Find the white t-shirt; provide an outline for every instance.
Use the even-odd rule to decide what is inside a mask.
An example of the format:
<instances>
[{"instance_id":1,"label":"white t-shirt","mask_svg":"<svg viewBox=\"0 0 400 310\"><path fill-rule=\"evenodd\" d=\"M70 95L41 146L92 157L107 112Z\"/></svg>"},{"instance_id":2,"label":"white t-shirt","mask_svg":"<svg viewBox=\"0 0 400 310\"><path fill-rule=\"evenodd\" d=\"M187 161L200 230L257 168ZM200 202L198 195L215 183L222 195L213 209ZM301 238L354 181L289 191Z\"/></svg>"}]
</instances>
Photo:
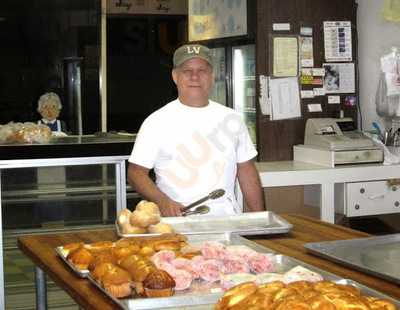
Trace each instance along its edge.
<instances>
[{"instance_id":1,"label":"white t-shirt","mask_svg":"<svg viewBox=\"0 0 400 310\"><path fill-rule=\"evenodd\" d=\"M220 215L237 213L239 207L234 194L234 190L237 168L237 164L254 158L257 154L246 127L240 115L232 109L212 101L205 107L197 108L184 105L178 99L169 103L146 118L139 130L129 162L154 170L156 175L156 183L160 190L174 200L187 205L205 196L215 189L221 188L225 190L225 195L218 199L205 202L211 209L209 214Z\"/></svg>"}]
</instances>

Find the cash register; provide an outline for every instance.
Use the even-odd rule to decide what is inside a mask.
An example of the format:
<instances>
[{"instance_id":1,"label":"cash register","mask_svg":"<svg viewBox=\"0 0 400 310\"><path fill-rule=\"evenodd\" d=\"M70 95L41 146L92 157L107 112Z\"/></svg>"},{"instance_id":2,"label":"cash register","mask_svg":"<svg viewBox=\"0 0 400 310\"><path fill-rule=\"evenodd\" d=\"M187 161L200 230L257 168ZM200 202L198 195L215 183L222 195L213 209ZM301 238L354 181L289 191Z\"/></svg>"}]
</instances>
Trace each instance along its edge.
<instances>
[{"instance_id":1,"label":"cash register","mask_svg":"<svg viewBox=\"0 0 400 310\"><path fill-rule=\"evenodd\" d=\"M354 121L350 118L310 118L306 123L304 145L297 145L293 147L294 156L294 160L333 167L337 165L346 164L383 162L383 151L368 137L362 132L358 130Z\"/></svg>"}]
</instances>

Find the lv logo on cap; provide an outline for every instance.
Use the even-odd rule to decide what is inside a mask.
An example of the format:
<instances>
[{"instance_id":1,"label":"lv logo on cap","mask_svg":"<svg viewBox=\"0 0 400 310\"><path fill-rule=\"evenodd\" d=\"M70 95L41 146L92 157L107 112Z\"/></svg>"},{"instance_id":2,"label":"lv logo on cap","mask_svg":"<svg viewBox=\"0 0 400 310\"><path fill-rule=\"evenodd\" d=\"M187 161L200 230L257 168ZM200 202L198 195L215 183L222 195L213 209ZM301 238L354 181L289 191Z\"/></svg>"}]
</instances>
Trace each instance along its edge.
<instances>
[{"instance_id":1,"label":"lv logo on cap","mask_svg":"<svg viewBox=\"0 0 400 310\"><path fill-rule=\"evenodd\" d=\"M201 47L199 46L187 46L187 53L190 54L194 54L192 53L199 54L200 52Z\"/></svg>"}]
</instances>

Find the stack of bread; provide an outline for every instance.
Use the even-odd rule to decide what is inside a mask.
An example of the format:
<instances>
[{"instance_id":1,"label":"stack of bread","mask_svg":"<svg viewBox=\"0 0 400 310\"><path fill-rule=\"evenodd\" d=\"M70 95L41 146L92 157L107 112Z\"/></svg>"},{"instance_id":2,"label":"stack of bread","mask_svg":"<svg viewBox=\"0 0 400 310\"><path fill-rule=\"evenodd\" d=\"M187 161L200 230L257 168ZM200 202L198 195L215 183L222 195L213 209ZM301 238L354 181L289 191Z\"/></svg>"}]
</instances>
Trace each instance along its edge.
<instances>
[{"instance_id":1,"label":"stack of bread","mask_svg":"<svg viewBox=\"0 0 400 310\"><path fill-rule=\"evenodd\" d=\"M187 239L184 235L169 234L165 234L161 236L150 238L124 238L115 242L107 241L102 241L89 244L79 243L72 243L63 246L63 254L78 270L89 270L92 276L108 293L117 298L127 297L135 293L131 290L134 288L136 294L147 297L167 297L174 294L175 281L168 273L157 268L149 258L158 251L167 250L171 250L179 252L182 248L187 247Z\"/></svg>"},{"instance_id":2,"label":"stack of bread","mask_svg":"<svg viewBox=\"0 0 400 310\"><path fill-rule=\"evenodd\" d=\"M389 301L369 296L362 295L359 289L350 285L337 284L331 281L325 281L313 282L301 281L293 282L287 285L279 281L269 283L258 286L252 282L243 283L228 290L219 301L215 307L216 310L267 310L271 309L278 310L296 309L309 310L333 310L337 309L344 310L369 310L373 309L388 310L394 310L398 308Z\"/></svg>"},{"instance_id":3,"label":"stack of bread","mask_svg":"<svg viewBox=\"0 0 400 310\"><path fill-rule=\"evenodd\" d=\"M138 234L155 233L159 234L168 233L172 233L174 232L172 228L169 224L163 223L160 222L161 217L159 208L155 203L144 200L141 200L136 206L135 210L132 212L128 209L123 209L117 216L117 223L119 227L120 232L124 235L129 234Z\"/></svg>"}]
</instances>

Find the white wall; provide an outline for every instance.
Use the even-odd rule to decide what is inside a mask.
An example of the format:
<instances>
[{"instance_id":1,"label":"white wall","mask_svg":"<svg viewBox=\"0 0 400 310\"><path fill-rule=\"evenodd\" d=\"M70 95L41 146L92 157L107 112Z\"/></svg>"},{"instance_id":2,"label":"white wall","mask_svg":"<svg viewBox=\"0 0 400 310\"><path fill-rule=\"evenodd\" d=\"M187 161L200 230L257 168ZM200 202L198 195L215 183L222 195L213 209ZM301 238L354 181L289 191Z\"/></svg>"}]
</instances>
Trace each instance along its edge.
<instances>
[{"instance_id":1,"label":"white wall","mask_svg":"<svg viewBox=\"0 0 400 310\"><path fill-rule=\"evenodd\" d=\"M371 123L374 121L384 125L385 121L376 114L375 105L375 97L380 71L380 57L391 52L391 47L396 46L400 48L400 23L396 23L385 21L382 16L381 11L385 0L357 0L358 5L357 22L359 44L358 48L359 62L360 84L360 103L362 115L363 129L368 130L372 129Z\"/></svg>"}]
</instances>

